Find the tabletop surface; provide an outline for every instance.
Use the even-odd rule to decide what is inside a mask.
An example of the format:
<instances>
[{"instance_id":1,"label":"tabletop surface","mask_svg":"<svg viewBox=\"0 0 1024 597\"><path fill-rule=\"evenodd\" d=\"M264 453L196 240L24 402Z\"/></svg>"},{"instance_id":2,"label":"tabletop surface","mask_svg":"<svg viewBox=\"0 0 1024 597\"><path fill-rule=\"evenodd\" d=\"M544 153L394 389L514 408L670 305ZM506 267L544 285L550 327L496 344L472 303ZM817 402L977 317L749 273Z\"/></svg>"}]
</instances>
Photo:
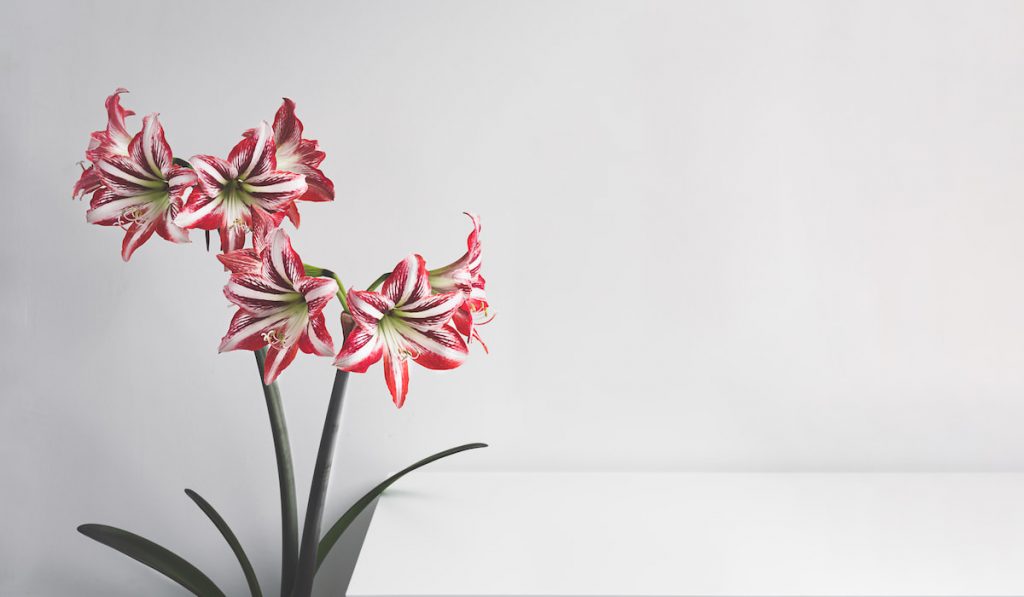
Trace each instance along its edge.
<instances>
[{"instance_id":1,"label":"tabletop surface","mask_svg":"<svg viewBox=\"0 0 1024 597\"><path fill-rule=\"evenodd\" d=\"M1024 595L1024 474L669 473L414 473L394 486L379 501L348 592L351 597L410 596L598 596L621 595L666 596L791 596Z\"/></svg>"}]
</instances>

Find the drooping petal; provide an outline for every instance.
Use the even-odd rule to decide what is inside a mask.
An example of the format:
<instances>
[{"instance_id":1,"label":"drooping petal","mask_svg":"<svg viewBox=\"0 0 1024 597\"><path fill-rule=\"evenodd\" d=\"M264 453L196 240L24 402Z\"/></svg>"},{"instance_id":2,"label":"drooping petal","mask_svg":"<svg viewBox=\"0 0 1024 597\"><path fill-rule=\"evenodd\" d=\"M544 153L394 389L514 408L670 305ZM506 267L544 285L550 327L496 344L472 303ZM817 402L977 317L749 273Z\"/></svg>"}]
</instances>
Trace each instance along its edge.
<instances>
[{"instance_id":1,"label":"drooping petal","mask_svg":"<svg viewBox=\"0 0 1024 597\"><path fill-rule=\"evenodd\" d=\"M386 383L391 394L396 407L400 408L403 406L407 396L409 380L409 376L408 365L409 359L403 356L393 355L389 352L384 352L384 370Z\"/></svg>"},{"instance_id":2,"label":"drooping petal","mask_svg":"<svg viewBox=\"0 0 1024 597\"><path fill-rule=\"evenodd\" d=\"M251 136L245 136L231 151L227 161L236 169L238 178L245 180L274 170L276 165L275 148L271 127L264 121L255 130L255 134Z\"/></svg>"},{"instance_id":3,"label":"drooping petal","mask_svg":"<svg viewBox=\"0 0 1024 597\"><path fill-rule=\"evenodd\" d=\"M449 323L456 311L463 304L465 297L461 292L456 291L440 294L428 295L415 302L408 303L397 308L393 312L394 316L399 317L408 325L420 331L436 329Z\"/></svg>"},{"instance_id":4,"label":"drooping petal","mask_svg":"<svg viewBox=\"0 0 1024 597\"><path fill-rule=\"evenodd\" d=\"M471 344L473 339L477 340L485 351L485 353L489 353L489 349L477 330L473 313L464 305L453 316L452 322L457 331L463 336L466 341L467 345Z\"/></svg>"},{"instance_id":5,"label":"drooping petal","mask_svg":"<svg viewBox=\"0 0 1024 597\"><path fill-rule=\"evenodd\" d=\"M227 331L220 344L218 351L223 352L235 350L256 350L268 344L263 336L264 332L272 329L286 319L286 314L276 313L266 316L257 316L239 309L234 315Z\"/></svg>"},{"instance_id":6,"label":"drooping petal","mask_svg":"<svg viewBox=\"0 0 1024 597\"><path fill-rule=\"evenodd\" d=\"M347 295L350 313L358 325L371 329L375 329L378 321L394 308L394 303L387 297L377 292L352 290Z\"/></svg>"},{"instance_id":7,"label":"drooping petal","mask_svg":"<svg viewBox=\"0 0 1024 597\"><path fill-rule=\"evenodd\" d=\"M334 362L334 366L348 372L363 373L372 365L381 359L383 352L383 346L377 329L368 329L357 325L346 337L342 347Z\"/></svg>"},{"instance_id":8,"label":"drooping petal","mask_svg":"<svg viewBox=\"0 0 1024 597\"><path fill-rule=\"evenodd\" d=\"M294 359L297 353L299 346L297 342L282 347L274 346L270 346L267 351L264 378L264 384L269 385L275 381L280 374Z\"/></svg>"},{"instance_id":9,"label":"drooping petal","mask_svg":"<svg viewBox=\"0 0 1024 597\"><path fill-rule=\"evenodd\" d=\"M140 134L136 135L129 146L129 155L138 165L146 167L153 176L162 179L172 165L173 156L169 145L166 140L163 128L159 121L157 112L146 116L143 121L143 128Z\"/></svg>"},{"instance_id":10,"label":"drooping petal","mask_svg":"<svg viewBox=\"0 0 1024 597\"><path fill-rule=\"evenodd\" d=\"M154 221L144 222L140 221L132 224L128 229L122 243L122 250L121 254L123 261L128 262L135 250L147 241L155 231L159 221Z\"/></svg>"},{"instance_id":11,"label":"drooping petal","mask_svg":"<svg viewBox=\"0 0 1024 597\"><path fill-rule=\"evenodd\" d=\"M332 356L334 353L333 340L328 331L323 313L322 312L310 315L307 327L300 340L300 349L307 354L315 354L321 356Z\"/></svg>"},{"instance_id":12,"label":"drooping petal","mask_svg":"<svg viewBox=\"0 0 1024 597\"><path fill-rule=\"evenodd\" d=\"M282 288L295 289L295 283L305 277L305 272L301 259L292 247L290 239L284 229L277 229L270 235L268 248L260 255L263 262L263 277Z\"/></svg>"},{"instance_id":13,"label":"drooping petal","mask_svg":"<svg viewBox=\"0 0 1024 597\"><path fill-rule=\"evenodd\" d=\"M102 182L97 170L93 165L84 167L80 177L73 187L73 198L80 200L86 195L92 194L102 187Z\"/></svg>"},{"instance_id":14,"label":"drooping petal","mask_svg":"<svg viewBox=\"0 0 1024 597\"><path fill-rule=\"evenodd\" d=\"M420 331L408 326L395 326L406 341L412 344L417 350L413 351L413 358L419 364L429 369L442 370L453 369L464 363L468 355L468 347L453 325L449 324L437 329L424 331Z\"/></svg>"},{"instance_id":15,"label":"drooping petal","mask_svg":"<svg viewBox=\"0 0 1024 597\"><path fill-rule=\"evenodd\" d=\"M244 247L247 236L247 231L245 227L232 223L233 224L222 225L218 230L221 247L221 252L225 253L238 250Z\"/></svg>"},{"instance_id":16,"label":"drooping petal","mask_svg":"<svg viewBox=\"0 0 1024 597\"><path fill-rule=\"evenodd\" d=\"M86 222L93 224L107 226L119 226L125 224L122 218L125 213L145 207L149 202L146 195L121 197L104 188L94 194L90 204L90 208L86 213Z\"/></svg>"},{"instance_id":17,"label":"drooping petal","mask_svg":"<svg viewBox=\"0 0 1024 597\"><path fill-rule=\"evenodd\" d=\"M257 253L254 249L249 248L241 249L217 255L218 260L231 272L237 274L254 274L258 273L262 263Z\"/></svg>"},{"instance_id":18,"label":"drooping petal","mask_svg":"<svg viewBox=\"0 0 1024 597\"><path fill-rule=\"evenodd\" d=\"M394 268L392 272L382 285L381 293L392 301L397 307L401 307L408 303L414 302L430 294L431 291L424 260L419 254L410 254Z\"/></svg>"},{"instance_id":19,"label":"drooping petal","mask_svg":"<svg viewBox=\"0 0 1024 597\"><path fill-rule=\"evenodd\" d=\"M188 231L174 224L174 219L181 210L183 203L181 199L172 195L170 199L170 203L167 209L163 213L157 225L156 232L164 239L174 243L185 243L190 242ZM190 190L186 188L186 194Z\"/></svg>"},{"instance_id":20,"label":"drooping petal","mask_svg":"<svg viewBox=\"0 0 1024 597\"><path fill-rule=\"evenodd\" d=\"M282 218L278 215L276 218L259 207L254 207L251 211L251 223L253 242L253 248L257 254L262 253L269 243L269 236L280 223Z\"/></svg>"},{"instance_id":21,"label":"drooping petal","mask_svg":"<svg viewBox=\"0 0 1024 597\"><path fill-rule=\"evenodd\" d=\"M307 306L308 311L310 315L319 314L330 300L334 297L339 290L336 281L328 278L314 277L307 277L300 280L296 285L298 292L302 294Z\"/></svg>"}]
</instances>

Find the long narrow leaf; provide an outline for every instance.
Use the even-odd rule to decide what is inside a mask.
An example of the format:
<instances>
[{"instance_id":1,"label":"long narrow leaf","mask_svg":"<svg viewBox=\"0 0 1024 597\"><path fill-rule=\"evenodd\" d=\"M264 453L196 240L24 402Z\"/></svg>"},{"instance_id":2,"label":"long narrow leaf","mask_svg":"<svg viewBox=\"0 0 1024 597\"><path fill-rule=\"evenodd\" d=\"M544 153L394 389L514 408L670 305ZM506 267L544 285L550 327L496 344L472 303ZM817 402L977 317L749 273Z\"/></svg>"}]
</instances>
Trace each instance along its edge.
<instances>
[{"instance_id":1,"label":"long narrow leaf","mask_svg":"<svg viewBox=\"0 0 1024 597\"><path fill-rule=\"evenodd\" d=\"M415 470L440 459L468 450L488 447L483 443L471 443L445 450L419 461L397 473L375 487L356 502L340 517L320 541L318 551L317 568L321 565L332 548L356 518L378 497L389 487L405 475Z\"/></svg>"},{"instance_id":2,"label":"long narrow leaf","mask_svg":"<svg viewBox=\"0 0 1024 597\"><path fill-rule=\"evenodd\" d=\"M196 492L190 489L185 489L185 492L210 519L229 545L238 560L250 590L252 597L262 597L262 592L256 575L250 561L236 536L226 522L212 506Z\"/></svg>"},{"instance_id":3,"label":"long narrow leaf","mask_svg":"<svg viewBox=\"0 0 1024 597\"><path fill-rule=\"evenodd\" d=\"M78 527L79 532L90 538L116 550L161 573L199 597L224 597L224 593L214 584L212 580L194 566L179 556L157 544L142 537L121 529L105 525L95 524L85 524Z\"/></svg>"}]
</instances>

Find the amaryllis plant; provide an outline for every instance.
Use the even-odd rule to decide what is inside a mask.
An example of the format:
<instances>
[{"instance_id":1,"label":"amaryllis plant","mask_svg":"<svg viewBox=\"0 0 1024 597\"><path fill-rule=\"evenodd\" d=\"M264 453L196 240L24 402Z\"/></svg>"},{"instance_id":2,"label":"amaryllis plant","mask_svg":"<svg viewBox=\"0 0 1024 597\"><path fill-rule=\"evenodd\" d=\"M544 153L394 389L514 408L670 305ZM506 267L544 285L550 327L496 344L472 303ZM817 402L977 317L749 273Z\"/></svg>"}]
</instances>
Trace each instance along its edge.
<instances>
[{"instance_id":1,"label":"amaryllis plant","mask_svg":"<svg viewBox=\"0 0 1024 597\"><path fill-rule=\"evenodd\" d=\"M466 253L451 263L431 270L423 256L412 253L364 289L346 289L337 270L304 263L284 225L300 226L299 201L326 202L335 200L334 184L320 169L325 156L317 141L306 138L293 101L285 98L271 125L264 121L244 132L226 158L201 153L185 160L173 155L157 113L145 116L134 134L127 120L135 113L120 104L126 89L118 89L106 99L106 129L92 133L72 196L89 200L86 222L124 230L120 257L127 262L146 243L156 237L174 243L189 243L191 229L205 230L207 250L213 230L220 236L219 266L225 270L224 296L235 308L218 351L253 351L270 420L278 470L282 531L281 597L309 597L318 567L355 518L387 488L405 474L438 459L486 444L465 444L427 457L385 480L351 506L324 534L321 524L348 373L364 373L381 360L385 384L396 407L403 407L409 393L410 361L433 370L453 369L465 363L474 340L486 351L478 326L491 320L481 269L480 219L472 213ZM284 407L276 381L300 352L315 357L332 357L336 371L301 533ZM107 525L85 524L78 531L153 568L198 596L209 597L225 595L208 576L178 555L138 535ZM213 522L238 560L252 596L265 594L244 550L222 516L195 491L184 491ZM324 310L336 297L342 310L339 320L331 320Z\"/></svg>"}]
</instances>

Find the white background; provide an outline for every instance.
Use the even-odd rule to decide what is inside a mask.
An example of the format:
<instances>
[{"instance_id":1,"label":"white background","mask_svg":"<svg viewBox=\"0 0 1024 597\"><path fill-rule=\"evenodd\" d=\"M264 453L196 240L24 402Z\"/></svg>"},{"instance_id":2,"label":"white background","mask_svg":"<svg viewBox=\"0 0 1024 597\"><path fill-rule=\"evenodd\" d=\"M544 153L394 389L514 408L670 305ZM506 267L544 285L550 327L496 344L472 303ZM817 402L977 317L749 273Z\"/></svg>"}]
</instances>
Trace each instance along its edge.
<instances>
[{"instance_id":1,"label":"white background","mask_svg":"<svg viewBox=\"0 0 1024 597\"><path fill-rule=\"evenodd\" d=\"M295 99L309 137L321 140L339 199L333 204L305 204L295 246L306 261L337 269L349 285L364 286L412 250L441 265L463 253L470 209L483 217L484 270L498 318L482 330L493 353L475 352L462 370L441 374L414 367L408 404L400 412L391 405L379 366L351 382L329 506L330 520L383 475L431 452L471 440L489 441L491 449L451 459L451 470L999 471L1024 469L1024 272L1024 5L1017 3L325 3L319 6L209 2L6 2L0 22L0 175L3 181L0 341L0 593L7 595L178 595L180 591L124 557L75 533L81 522L104 522L135 530L194 560L231 594L245 591L231 553L181 489L196 488L223 513L250 551L268 594L277 586L278 508L273 453L252 355L215 352L231 313L220 291L226 276L195 232L190 247L151 241L126 265L119 260L120 231L87 225L70 192L90 132L104 126L103 98L120 85L132 90L123 102L140 114L159 111L175 155L226 154L243 130L272 117L283 95ZM281 376L303 504L333 373L329 360L306 357ZM319 594L338 595L350 564L351 548L326 563Z\"/></svg>"}]
</instances>

